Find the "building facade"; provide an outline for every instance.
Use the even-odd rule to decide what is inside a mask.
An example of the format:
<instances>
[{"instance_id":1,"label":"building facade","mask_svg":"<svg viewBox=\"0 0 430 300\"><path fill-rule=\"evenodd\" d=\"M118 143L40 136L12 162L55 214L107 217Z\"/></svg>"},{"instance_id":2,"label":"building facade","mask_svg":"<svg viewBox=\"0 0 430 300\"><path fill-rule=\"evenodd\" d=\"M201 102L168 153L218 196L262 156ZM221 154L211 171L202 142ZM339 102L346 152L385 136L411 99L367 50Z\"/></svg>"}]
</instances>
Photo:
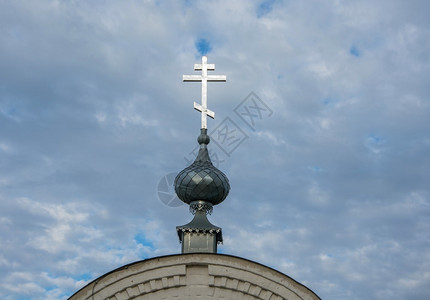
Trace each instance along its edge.
<instances>
[{"instance_id":1,"label":"building facade","mask_svg":"<svg viewBox=\"0 0 430 300\"><path fill-rule=\"evenodd\" d=\"M316 294L306 287L288 276L268 267L252 261L230 255L207 253L190 253L157 257L133 263L110 272L98 278L73 295L69 300L124 300L133 299L140 300L159 299L172 300L235 299L294 300L315 300L320 299Z\"/></svg>"}]
</instances>

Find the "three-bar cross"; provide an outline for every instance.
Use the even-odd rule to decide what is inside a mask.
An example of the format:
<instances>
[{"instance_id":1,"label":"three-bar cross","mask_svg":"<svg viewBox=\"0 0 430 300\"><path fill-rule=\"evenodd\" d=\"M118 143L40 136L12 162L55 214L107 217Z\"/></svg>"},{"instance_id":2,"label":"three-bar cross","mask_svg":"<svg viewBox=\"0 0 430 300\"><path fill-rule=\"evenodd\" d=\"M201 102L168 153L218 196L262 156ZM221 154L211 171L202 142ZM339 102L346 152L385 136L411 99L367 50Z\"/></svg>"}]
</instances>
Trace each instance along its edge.
<instances>
[{"instance_id":1,"label":"three-bar cross","mask_svg":"<svg viewBox=\"0 0 430 300\"><path fill-rule=\"evenodd\" d=\"M226 82L226 75L208 75L207 72L209 70L215 70L215 64L207 64L207 57L203 55L201 64L194 64L194 70L196 71L201 70L203 74L199 75L183 75L183 82L197 82L202 81L202 92L201 105L195 102L194 103L194 109L195 109L201 112L201 116L202 128L207 129L207 116L208 116L214 119L215 113L207 108L207 82L212 82L219 81Z\"/></svg>"}]
</instances>

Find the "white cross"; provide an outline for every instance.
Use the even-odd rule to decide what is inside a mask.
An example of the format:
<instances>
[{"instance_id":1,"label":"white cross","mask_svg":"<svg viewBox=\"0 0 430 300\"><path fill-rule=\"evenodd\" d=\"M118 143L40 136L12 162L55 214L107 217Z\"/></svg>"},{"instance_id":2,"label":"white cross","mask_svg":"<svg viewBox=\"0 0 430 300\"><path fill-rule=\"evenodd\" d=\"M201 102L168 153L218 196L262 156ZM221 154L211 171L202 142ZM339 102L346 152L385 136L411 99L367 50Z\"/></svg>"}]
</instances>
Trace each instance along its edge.
<instances>
[{"instance_id":1,"label":"white cross","mask_svg":"<svg viewBox=\"0 0 430 300\"><path fill-rule=\"evenodd\" d=\"M207 64L207 57L203 55L201 64L194 64L194 70L201 70L203 74L199 75L183 75L183 81L186 82L190 81L193 82L197 82L202 81L202 94L201 105L195 102L194 103L194 109L195 109L201 112L201 116L202 128L207 129L207 116L208 116L214 119L215 113L207 108L207 82L223 81L224 83L226 80L226 75L208 75L207 72L209 70L215 70L215 64Z\"/></svg>"}]
</instances>

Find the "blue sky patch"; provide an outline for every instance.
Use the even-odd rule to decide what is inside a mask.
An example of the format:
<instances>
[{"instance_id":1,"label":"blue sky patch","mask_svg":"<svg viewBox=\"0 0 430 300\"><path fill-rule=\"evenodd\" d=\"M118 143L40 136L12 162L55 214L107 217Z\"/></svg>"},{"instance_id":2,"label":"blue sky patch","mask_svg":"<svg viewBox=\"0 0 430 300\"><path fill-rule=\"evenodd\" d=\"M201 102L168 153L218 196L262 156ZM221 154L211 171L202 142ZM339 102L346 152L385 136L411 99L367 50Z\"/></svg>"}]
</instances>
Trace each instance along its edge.
<instances>
[{"instance_id":1,"label":"blue sky patch","mask_svg":"<svg viewBox=\"0 0 430 300\"><path fill-rule=\"evenodd\" d=\"M369 140L376 144L379 144L383 142L383 139L380 137L374 134L370 134L368 137Z\"/></svg>"},{"instance_id":2,"label":"blue sky patch","mask_svg":"<svg viewBox=\"0 0 430 300\"><path fill-rule=\"evenodd\" d=\"M271 12L273 8L273 4L274 4L276 0L268 0L264 1L258 5L256 13L257 13L257 17L259 18Z\"/></svg>"},{"instance_id":3,"label":"blue sky patch","mask_svg":"<svg viewBox=\"0 0 430 300\"><path fill-rule=\"evenodd\" d=\"M84 273L77 276L73 278L77 281L88 281L94 278L93 277L91 274L92 273Z\"/></svg>"},{"instance_id":4,"label":"blue sky patch","mask_svg":"<svg viewBox=\"0 0 430 300\"><path fill-rule=\"evenodd\" d=\"M322 100L323 105L328 107L332 107L338 103L339 101L335 98L332 97L328 97L323 99Z\"/></svg>"},{"instance_id":5,"label":"blue sky patch","mask_svg":"<svg viewBox=\"0 0 430 300\"><path fill-rule=\"evenodd\" d=\"M352 45L350 48L349 53L354 56L359 57L360 55L360 53L358 49L355 45Z\"/></svg>"},{"instance_id":6,"label":"blue sky patch","mask_svg":"<svg viewBox=\"0 0 430 300\"><path fill-rule=\"evenodd\" d=\"M141 244L146 247L149 247L151 249L155 249L155 247L151 241L147 239L145 235L143 233L139 233L134 236L134 241L135 239L136 243Z\"/></svg>"},{"instance_id":7,"label":"blue sky patch","mask_svg":"<svg viewBox=\"0 0 430 300\"><path fill-rule=\"evenodd\" d=\"M203 38L200 38L200 39L196 41L195 45L198 51L201 55L205 55L211 51L212 49L212 47L209 41Z\"/></svg>"},{"instance_id":8,"label":"blue sky patch","mask_svg":"<svg viewBox=\"0 0 430 300\"><path fill-rule=\"evenodd\" d=\"M322 168L318 166L309 166L308 169L314 172L322 172Z\"/></svg>"}]
</instances>

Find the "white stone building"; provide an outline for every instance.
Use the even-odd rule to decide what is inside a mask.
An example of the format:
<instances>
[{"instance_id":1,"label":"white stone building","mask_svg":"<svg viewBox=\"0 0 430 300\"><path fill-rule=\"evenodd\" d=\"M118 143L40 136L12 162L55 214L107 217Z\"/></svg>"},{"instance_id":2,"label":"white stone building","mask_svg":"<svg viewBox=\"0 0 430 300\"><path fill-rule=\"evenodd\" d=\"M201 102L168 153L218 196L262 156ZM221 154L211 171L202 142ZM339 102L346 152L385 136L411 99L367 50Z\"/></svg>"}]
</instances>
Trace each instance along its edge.
<instances>
[{"instance_id":1,"label":"white stone building","mask_svg":"<svg viewBox=\"0 0 430 300\"><path fill-rule=\"evenodd\" d=\"M291 278L271 268L243 258L228 255L209 253L190 253L158 257L129 264L106 274L93 281L70 298L70 300L123 300L134 299L138 300L161 299L172 300L217 299L254 299L277 300L285 299L292 300L315 300L320 298L309 289Z\"/></svg>"}]
</instances>

